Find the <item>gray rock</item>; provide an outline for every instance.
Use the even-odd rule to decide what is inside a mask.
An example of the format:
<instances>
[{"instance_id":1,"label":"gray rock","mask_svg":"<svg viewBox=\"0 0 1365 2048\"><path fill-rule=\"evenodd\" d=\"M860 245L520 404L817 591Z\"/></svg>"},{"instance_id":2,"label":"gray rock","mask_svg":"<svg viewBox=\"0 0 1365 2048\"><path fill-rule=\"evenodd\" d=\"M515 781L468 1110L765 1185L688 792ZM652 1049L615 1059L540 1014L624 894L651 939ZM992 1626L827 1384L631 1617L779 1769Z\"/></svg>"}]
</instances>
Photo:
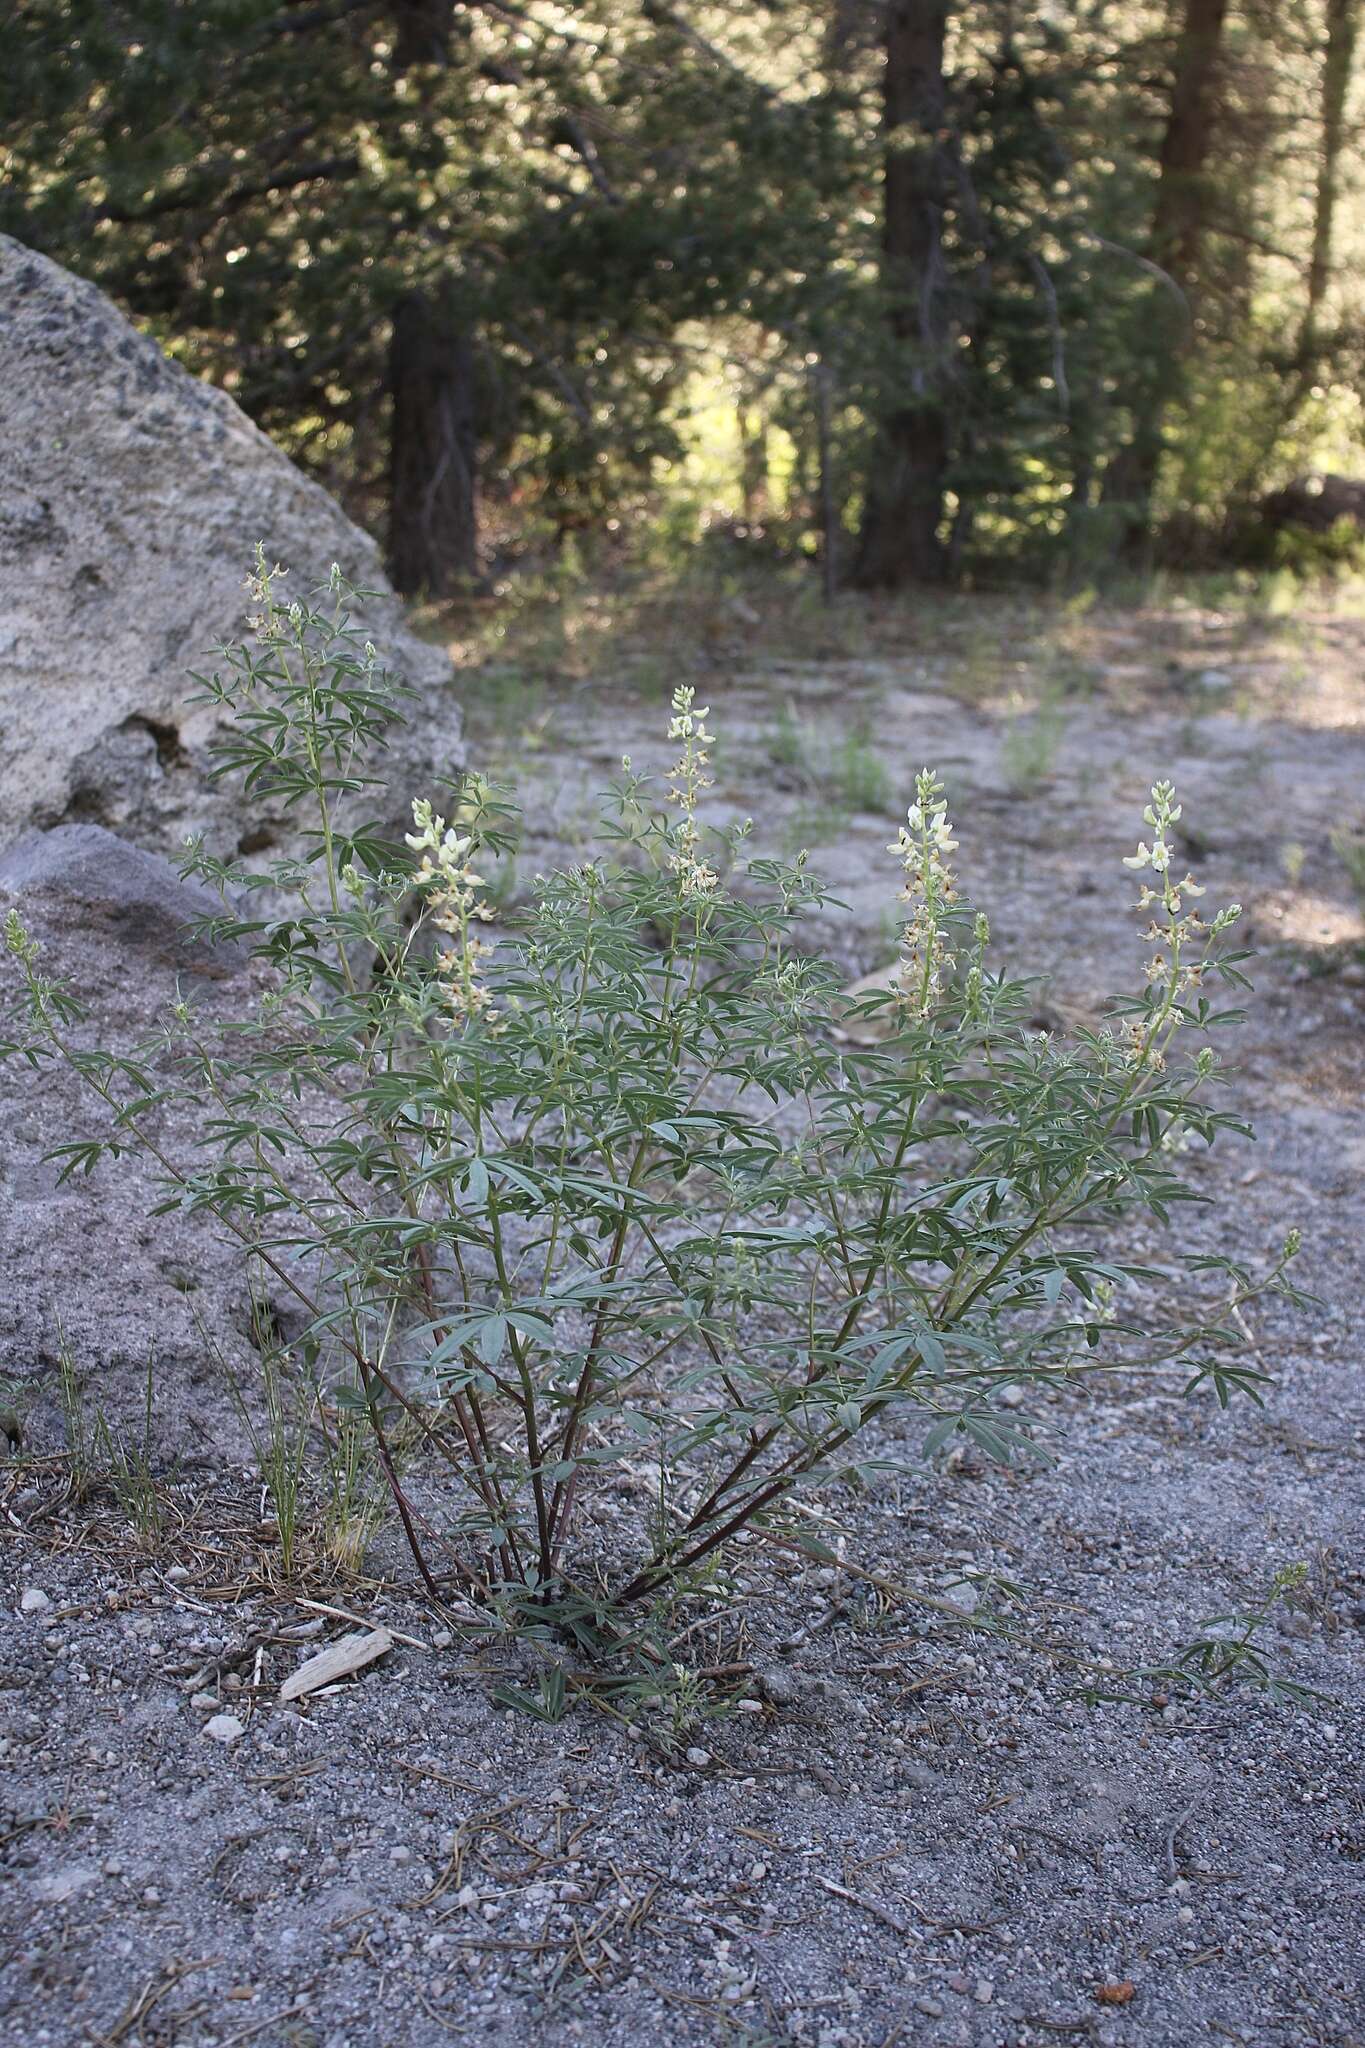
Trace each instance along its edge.
<instances>
[{"instance_id":1,"label":"gray rock","mask_svg":"<svg viewBox=\"0 0 1365 2048\"><path fill-rule=\"evenodd\" d=\"M392 670L417 692L389 760L389 802L370 792L366 812L394 826L435 772L458 764L460 723L445 654L412 634L372 542L248 420L231 398L166 359L99 290L9 238L0 238L0 552L8 570L0 641L0 848L31 830L74 820L104 824L148 846L174 852L189 831L202 830L217 854L289 838L288 819L262 819L232 783L209 785L203 771L217 716L210 706L187 710L188 672L212 667L212 650L244 631L244 579L257 541L292 573L286 591L301 596L322 582L334 560L350 580L380 594L364 609L364 626Z\"/></svg>"},{"instance_id":2,"label":"gray rock","mask_svg":"<svg viewBox=\"0 0 1365 2048\"><path fill-rule=\"evenodd\" d=\"M100 1873L92 1864L71 1863L36 1879L34 1885L37 1896L47 1903L63 1904L98 1882Z\"/></svg>"},{"instance_id":3,"label":"gray rock","mask_svg":"<svg viewBox=\"0 0 1365 2048\"><path fill-rule=\"evenodd\" d=\"M205 1724L201 1734L226 1746L234 1743L246 1733L244 1724L237 1716L227 1713L214 1714Z\"/></svg>"},{"instance_id":4,"label":"gray rock","mask_svg":"<svg viewBox=\"0 0 1365 2048\"><path fill-rule=\"evenodd\" d=\"M790 1707L796 1705L800 1697L801 1689L798 1677L786 1667L778 1665L765 1668L757 1674L756 1683L769 1701L777 1707Z\"/></svg>"},{"instance_id":5,"label":"gray rock","mask_svg":"<svg viewBox=\"0 0 1365 2048\"><path fill-rule=\"evenodd\" d=\"M59 908L83 928L102 926L123 946L143 952L171 965L213 967L223 972L247 959L246 947L206 943L193 929L200 920L223 914L223 904L209 888L192 879L182 879L170 861L118 837L99 825L66 824L25 839L0 858L0 897L14 900L22 915L27 907Z\"/></svg>"}]
</instances>

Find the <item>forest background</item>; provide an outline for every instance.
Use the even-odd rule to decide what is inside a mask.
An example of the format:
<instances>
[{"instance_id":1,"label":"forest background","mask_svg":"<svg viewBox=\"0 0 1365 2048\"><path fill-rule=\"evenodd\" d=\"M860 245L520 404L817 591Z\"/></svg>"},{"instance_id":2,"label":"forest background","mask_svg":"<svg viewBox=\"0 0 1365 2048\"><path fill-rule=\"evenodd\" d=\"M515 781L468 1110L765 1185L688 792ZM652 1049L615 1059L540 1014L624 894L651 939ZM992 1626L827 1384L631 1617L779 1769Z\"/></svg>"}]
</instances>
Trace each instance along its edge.
<instances>
[{"instance_id":1,"label":"forest background","mask_svg":"<svg viewBox=\"0 0 1365 2048\"><path fill-rule=\"evenodd\" d=\"M1325 567L1354 554L1359 527L1284 490L1308 474L1360 468L1364 355L1358 0L745 0L596 0L572 7L547 0L26 0L3 8L0 228L98 282L188 368L215 381L383 541L400 591L442 600L576 548L623 557L644 534L674 550L742 540L760 555L822 563L826 590L1022 580L1057 587L1161 564Z\"/></svg>"}]
</instances>

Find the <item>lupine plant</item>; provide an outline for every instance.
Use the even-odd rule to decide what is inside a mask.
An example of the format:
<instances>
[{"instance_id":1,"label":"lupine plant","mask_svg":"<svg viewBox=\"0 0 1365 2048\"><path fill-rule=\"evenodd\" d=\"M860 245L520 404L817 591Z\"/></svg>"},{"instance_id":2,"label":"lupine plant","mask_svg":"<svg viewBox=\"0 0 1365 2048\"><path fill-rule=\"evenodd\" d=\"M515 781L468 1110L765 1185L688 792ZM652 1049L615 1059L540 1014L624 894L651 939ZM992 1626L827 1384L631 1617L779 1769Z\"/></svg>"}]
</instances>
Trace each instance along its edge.
<instances>
[{"instance_id":1,"label":"lupine plant","mask_svg":"<svg viewBox=\"0 0 1365 2048\"><path fill-rule=\"evenodd\" d=\"M401 703L352 615L357 596L338 575L308 605L282 601L279 571L257 556L251 642L227 648L200 690L227 721L218 770L298 821L304 851L249 874L191 844L184 866L223 891L215 937L249 942L258 963L244 1011L222 1020L178 1001L155 1043L125 1054L91 1049L77 996L50 977L17 915L7 933L27 994L27 1028L11 1049L74 1061L108 1115L102 1133L64 1148L66 1171L139 1147L159 1162L170 1204L214 1218L301 1327L293 1348L367 1427L427 1589L476 1603L492 1617L608 1639L629 1612L699 1584L744 1532L784 1539L802 1486L901 1457L966 1437L1000 1459L1029 1454L1036 1437L1005 1392L1018 1382L1085 1384L1099 1367L1174 1375L1172 1387L1256 1394L1257 1375L1239 1355L1240 1306L1284 1278L1294 1240L1268 1274L1192 1253L1186 1307L1140 1314L1152 1275L1114 1249L1134 1212L1166 1222L1195 1196L1180 1175L1184 1151L1241 1125L1212 1099L1221 1074L1210 1039L1234 1020L1215 993L1243 983L1230 907L1205 922L1194 877L1176 878L1174 790L1156 786L1135 855L1151 952L1143 986L1067 1043L1029 1028L1030 988L991 971L988 923L959 899L945 793L926 769L887 862L903 899L903 957L871 1043L849 1044L839 974L806 946L810 913L828 901L802 856L788 864L754 854L747 829L708 826L709 713L678 688L668 734L677 762L662 786L623 768L603 803L597 857L538 878L527 910L493 921L486 878L511 845L512 805L478 774L416 797L405 851L364 820L367 796ZM190 1157L166 1149L159 1109L172 1096L204 1104Z\"/></svg>"}]
</instances>

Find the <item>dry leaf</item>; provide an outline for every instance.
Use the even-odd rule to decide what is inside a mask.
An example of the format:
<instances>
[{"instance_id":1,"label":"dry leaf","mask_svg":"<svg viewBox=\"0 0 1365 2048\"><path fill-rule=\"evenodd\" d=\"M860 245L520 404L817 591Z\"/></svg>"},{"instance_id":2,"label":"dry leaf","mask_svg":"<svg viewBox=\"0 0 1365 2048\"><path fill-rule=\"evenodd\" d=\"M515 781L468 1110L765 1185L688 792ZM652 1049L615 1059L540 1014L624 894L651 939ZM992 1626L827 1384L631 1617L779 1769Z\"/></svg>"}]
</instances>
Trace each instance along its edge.
<instances>
[{"instance_id":1,"label":"dry leaf","mask_svg":"<svg viewBox=\"0 0 1365 2048\"><path fill-rule=\"evenodd\" d=\"M1108 2006L1123 2006L1128 2004L1134 1999L1136 1987L1130 1979L1117 1982L1108 1982L1099 1986L1094 1994L1097 2003Z\"/></svg>"},{"instance_id":2,"label":"dry leaf","mask_svg":"<svg viewBox=\"0 0 1365 2048\"><path fill-rule=\"evenodd\" d=\"M308 1660L285 1680L280 1692L281 1702L292 1701L362 1669L385 1654L393 1647L394 1639L388 1630L382 1628L359 1632L342 1637Z\"/></svg>"}]
</instances>

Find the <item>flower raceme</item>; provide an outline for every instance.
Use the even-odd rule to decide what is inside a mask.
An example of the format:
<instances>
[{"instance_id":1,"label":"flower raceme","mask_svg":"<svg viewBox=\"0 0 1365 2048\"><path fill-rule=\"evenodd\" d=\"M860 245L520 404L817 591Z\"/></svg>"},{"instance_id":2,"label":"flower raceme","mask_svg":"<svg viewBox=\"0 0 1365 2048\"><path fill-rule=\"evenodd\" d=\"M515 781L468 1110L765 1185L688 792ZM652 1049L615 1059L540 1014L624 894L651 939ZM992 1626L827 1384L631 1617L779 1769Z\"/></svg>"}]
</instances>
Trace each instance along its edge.
<instances>
[{"instance_id":1,"label":"flower raceme","mask_svg":"<svg viewBox=\"0 0 1365 2048\"><path fill-rule=\"evenodd\" d=\"M915 800L888 851L899 855L905 876L900 898L913 906L902 933L902 957L896 992L900 1006L909 1016L924 1018L934 1008L954 961L948 947L946 913L956 898L955 880L948 858L959 845L951 830L942 784L935 772L926 767L917 775Z\"/></svg>"},{"instance_id":2,"label":"flower raceme","mask_svg":"<svg viewBox=\"0 0 1365 2048\"><path fill-rule=\"evenodd\" d=\"M711 776L706 772L714 739L705 724L710 707L694 707L695 692L691 685L681 685L673 692L668 738L682 743L682 752L674 767L668 796L682 814L674 833L674 850L667 864L678 877L683 896L690 899L703 898L716 892L720 877L701 855L701 833L696 814L702 794L714 785Z\"/></svg>"},{"instance_id":3,"label":"flower raceme","mask_svg":"<svg viewBox=\"0 0 1365 2048\"><path fill-rule=\"evenodd\" d=\"M456 941L439 955L439 980L455 1020L464 1021L492 1014L492 997L481 979L481 962L490 949L471 930L472 923L490 921L494 912L475 893L484 884L467 859L474 845L472 835L461 835L433 810L429 799L414 799L412 806L415 831L404 836L410 849L422 857L413 878L414 885L426 892L430 919L436 928Z\"/></svg>"},{"instance_id":4,"label":"flower raceme","mask_svg":"<svg viewBox=\"0 0 1365 2048\"><path fill-rule=\"evenodd\" d=\"M1160 1064L1163 1057L1161 1034L1181 1022L1179 998L1202 985L1208 966L1207 952L1192 960L1189 950L1201 940L1211 941L1241 916L1241 904L1229 904L1208 924L1195 909L1186 909L1185 898L1201 898L1206 892L1189 871L1178 882L1173 879L1174 831L1183 814L1172 783L1163 780L1152 787L1143 820L1152 830L1152 843L1141 840L1134 854L1124 857L1124 866L1137 873L1150 871L1155 881L1142 883L1136 907L1141 911L1159 906L1145 934L1155 949L1145 971L1148 984L1163 993L1151 1025L1130 1027L1135 1058Z\"/></svg>"}]
</instances>

